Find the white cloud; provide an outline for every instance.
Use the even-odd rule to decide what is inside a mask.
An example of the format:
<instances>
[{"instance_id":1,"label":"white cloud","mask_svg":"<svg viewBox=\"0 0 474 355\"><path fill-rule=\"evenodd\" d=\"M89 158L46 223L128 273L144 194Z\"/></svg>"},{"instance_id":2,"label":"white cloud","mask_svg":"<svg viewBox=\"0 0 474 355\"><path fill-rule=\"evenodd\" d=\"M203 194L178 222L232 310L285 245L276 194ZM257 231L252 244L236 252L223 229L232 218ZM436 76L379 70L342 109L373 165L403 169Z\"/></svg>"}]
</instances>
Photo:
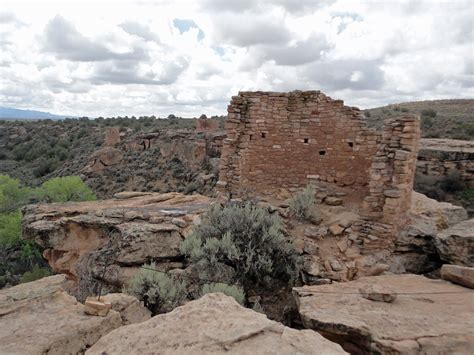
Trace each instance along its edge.
<instances>
[{"instance_id":1,"label":"white cloud","mask_svg":"<svg viewBox=\"0 0 474 355\"><path fill-rule=\"evenodd\" d=\"M36 2L5 0L0 13L0 105L77 115L101 116L114 115L169 115L198 116L202 114L225 114L228 100L240 90L269 90L320 89L335 98L343 98L349 105L374 106L393 102L425 99L474 97L474 27L472 17L474 5L471 1L421 1L375 2L292 0L247 0L153 1L141 0Z\"/></svg>"}]
</instances>

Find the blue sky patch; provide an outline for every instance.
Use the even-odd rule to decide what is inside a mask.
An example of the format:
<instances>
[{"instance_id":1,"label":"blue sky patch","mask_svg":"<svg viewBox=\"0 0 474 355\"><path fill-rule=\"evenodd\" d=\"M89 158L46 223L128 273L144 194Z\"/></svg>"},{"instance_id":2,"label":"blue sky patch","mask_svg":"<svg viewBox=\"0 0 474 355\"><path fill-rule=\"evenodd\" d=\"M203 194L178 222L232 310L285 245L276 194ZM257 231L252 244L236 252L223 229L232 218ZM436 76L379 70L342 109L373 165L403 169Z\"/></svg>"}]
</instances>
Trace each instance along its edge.
<instances>
[{"instance_id":1,"label":"blue sky patch","mask_svg":"<svg viewBox=\"0 0 474 355\"><path fill-rule=\"evenodd\" d=\"M181 34L186 32L193 28L199 29L198 30L198 40L202 40L205 36L203 31L199 28L193 20L187 19L174 19L173 21L173 25L179 30Z\"/></svg>"}]
</instances>

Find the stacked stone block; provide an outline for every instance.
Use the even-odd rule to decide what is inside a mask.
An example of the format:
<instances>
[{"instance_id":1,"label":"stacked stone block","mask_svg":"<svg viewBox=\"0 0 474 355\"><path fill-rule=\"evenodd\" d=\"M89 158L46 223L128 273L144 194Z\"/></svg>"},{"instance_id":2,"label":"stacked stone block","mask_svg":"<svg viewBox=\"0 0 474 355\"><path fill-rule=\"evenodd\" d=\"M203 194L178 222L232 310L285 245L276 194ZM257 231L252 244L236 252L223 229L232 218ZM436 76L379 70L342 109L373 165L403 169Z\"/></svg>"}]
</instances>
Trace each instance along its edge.
<instances>
[{"instance_id":1,"label":"stacked stone block","mask_svg":"<svg viewBox=\"0 0 474 355\"><path fill-rule=\"evenodd\" d=\"M380 220L393 226L395 230L406 222L407 213L410 209L414 178L419 144L420 128L419 118L415 116L406 116L385 121L380 148L373 159L369 175L369 194L364 201L364 206L369 220Z\"/></svg>"}]
</instances>

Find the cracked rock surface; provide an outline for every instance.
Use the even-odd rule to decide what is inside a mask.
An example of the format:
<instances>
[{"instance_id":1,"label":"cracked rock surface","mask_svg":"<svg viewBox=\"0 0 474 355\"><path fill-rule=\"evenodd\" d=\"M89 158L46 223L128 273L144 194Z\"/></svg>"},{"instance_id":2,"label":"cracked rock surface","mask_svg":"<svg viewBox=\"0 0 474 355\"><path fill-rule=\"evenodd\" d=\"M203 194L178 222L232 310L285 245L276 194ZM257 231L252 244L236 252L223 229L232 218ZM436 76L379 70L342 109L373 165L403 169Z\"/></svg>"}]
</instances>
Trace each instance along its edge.
<instances>
[{"instance_id":1,"label":"cracked rock surface","mask_svg":"<svg viewBox=\"0 0 474 355\"><path fill-rule=\"evenodd\" d=\"M434 280L416 275L404 274L406 275L385 275L361 278L355 281L318 286L307 286L294 289L297 305L305 328L313 329L323 334L328 338L341 344L345 350L354 353L389 354L446 354L450 353L463 354L470 354L474 346L474 291L443 280ZM391 288L398 296L392 303L377 302L366 299L359 294L359 289L369 285Z\"/></svg>"},{"instance_id":2,"label":"cracked rock surface","mask_svg":"<svg viewBox=\"0 0 474 355\"><path fill-rule=\"evenodd\" d=\"M0 291L0 354L80 354L97 341L100 337L121 326L122 323L119 312L111 311L105 317L89 316L84 313L84 305L80 304L74 297L67 294L63 287L65 282L65 275L56 275L6 289Z\"/></svg>"},{"instance_id":3,"label":"cracked rock surface","mask_svg":"<svg viewBox=\"0 0 474 355\"><path fill-rule=\"evenodd\" d=\"M122 192L113 199L83 202L43 204L26 206L23 210L23 238L33 240L45 249L44 256L54 271L68 275L70 291L82 302L86 296L96 293L101 282L109 292L119 292L124 284L137 272L139 266L152 261L156 262L158 268L163 271L182 267L182 256L179 249L181 242L199 220L199 215L207 209L212 199L199 195L184 195L175 192L163 194L153 193L132 193Z\"/></svg>"},{"instance_id":4,"label":"cracked rock surface","mask_svg":"<svg viewBox=\"0 0 474 355\"><path fill-rule=\"evenodd\" d=\"M168 354L314 354L341 354L345 353L339 345L331 342L312 330L296 330L270 320L264 315L241 306L232 298L219 293L213 293L179 307L169 313L156 316L146 322L125 326L108 334L87 351L87 355L102 354L149 354L153 353Z\"/></svg>"}]
</instances>

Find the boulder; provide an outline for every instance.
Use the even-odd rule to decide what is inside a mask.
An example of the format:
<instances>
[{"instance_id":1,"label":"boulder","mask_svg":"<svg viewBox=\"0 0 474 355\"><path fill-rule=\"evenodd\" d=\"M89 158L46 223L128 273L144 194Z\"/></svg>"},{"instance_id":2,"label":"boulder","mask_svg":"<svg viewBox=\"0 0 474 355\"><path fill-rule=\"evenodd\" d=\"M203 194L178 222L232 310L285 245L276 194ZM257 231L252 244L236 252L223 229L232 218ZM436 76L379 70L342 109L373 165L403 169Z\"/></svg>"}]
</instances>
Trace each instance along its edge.
<instances>
[{"instance_id":1,"label":"boulder","mask_svg":"<svg viewBox=\"0 0 474 355\"><path fill-rule=\"evenodd\" d=\"M343 200L341 198L330 196L329 196L324 199L325 204L331 206L338 206L343 204Z\"/></svg>"},{"instance_id":2,"label":"boulder","mask_svg":"<svg viewBox=\"0 0 474 355\"><path fill-rule=\"evenodd\" d=\"M75 354L82 353L99 339L112 330L121 326L122 323L119 312L111 311L104 317L86 315L84 305L78 303L76 299L64 291L65 275L56 275L6 289L0 290L0 353L5 354Z\"/></svg>"},{"instance_id":3,"label":"boulder","mask_svg":"<svg viewBox=\"0 0 474 355\"><path fill-rule=\"evenodd\" d=\"M264 315L241 306L231 297L218 293L205 295L200 299L177 308L169 313L156 316L145 322L122 327L104 337L85 353L89 355L100 354L149 354L153 353L174 354L285 354L314 354L315 350L322 354L345 354L340 346L324 338L319 334L311 330L298 330L286 327L279 323L270 320Z\"/></svg>"},{"instance_id":4,"label":"boulder","mask_svg":"<svg viewBox=\"0 0 474 355\"><path fill-rule=\"evenodd\" d=\"M120 315L122 320L122 324L126 325L135 323L139 323L148 320L151 316L151 312L146 308L141 305L137 298L133 297L133 296L121 293L111 293L101 297L101 301L111 304L112 310L117 311Z\"/></svg>"},{"instance_id":5,"label":"boulder","mask_svg":"<svg viewBox=\"0 0 474 355\"><path fill-rule=\"evenodd\" d=\"M184 195L174 192L165 194L152 193L143 195L121 194L119 199L70 203L62 203L30 205L23 209L23 238L34 241L45 249L44 254L54 272L65 273L70 281L71 292L82 302L86 296L94 295L101 282L109 292L119 292L124 284L137 272L138 267L155 259L158 270L165 271L182 267L180 245L192 226L199 221L198 217L212 203L212 199L199 195Z\"/></svg>"},{"instance_id":6,"label":"boulder","mask_svg":"<svg viewBox=\"0 0 474 355\"><path fill-rule=\"evenodd\" d=\"M413 191L412 192L411 214L412 213L416 215L428 217L434 220L438 229L445 229L469 218L466 210L463 207L454 205L446 202L440 202L430 198L423 194Z\"/></svg>"},{"instance_id":7,"label":"boulder","mask_svg":"<svg viewBox=\"0 0 474 355\"><path fill-rule=\"evenodd\" d=\"M448 263L472 267L474 266L474 218L459 223L439 233L435 238L435 246L442 260Z\"/></svg>"},{"instance_id":8,"label":"boulder","mask_svg":"<svg viewBox=\"0 0 474 355\"><path fill-rule=\"evenodd\" d=\"M463 266L444 264L441 269L441 278L448 281L473 289L474 289L474 268L470 267L465 267Z\"/></svg>"},{"instance_id":9,"label":"boulder","mask_svg":"<svg viewBox=\"0 0 474 355\"><path fill-rule=\"evenodd\" d=\"M119 149L113 148L109 146L98 150L91 155L90 160L90 164L85 168L85 172L99 172L111 166L119 164L123 158L123 153Z\"/></svg>"},{"instance_id":10,"label":"boulder","mask_svg":"<svg viewBox=\"0 0 474 355\"><path fill-rule=\"evenodd\" d=\"M317 286L306 286L293 289L301 319L305 328L313 329L323 334L328 338L341 344L345 350L354 353L389 354L412 354L451 353L470 354L474 346L474 304L473 300L474 292L446 281L429 279L418 275L385 275L370 277L364 277L354 281ZM360 294L359 289L372 286L389 289L392 294L397 293L397 298L391 303L373 301L365 298Z\"/></svg>"},{"instance_id":11,"label":"boulder","mask_svg":"<svg viewBox=\"0 0 474 355\"><path fill-rule=\"evenodd\" d=\"M344 228L342 227L338 224L334 224L329 227L329 231L330 231L332 235L337 236L341 235L344 232Z\"/></svg>"}]
</instances>

